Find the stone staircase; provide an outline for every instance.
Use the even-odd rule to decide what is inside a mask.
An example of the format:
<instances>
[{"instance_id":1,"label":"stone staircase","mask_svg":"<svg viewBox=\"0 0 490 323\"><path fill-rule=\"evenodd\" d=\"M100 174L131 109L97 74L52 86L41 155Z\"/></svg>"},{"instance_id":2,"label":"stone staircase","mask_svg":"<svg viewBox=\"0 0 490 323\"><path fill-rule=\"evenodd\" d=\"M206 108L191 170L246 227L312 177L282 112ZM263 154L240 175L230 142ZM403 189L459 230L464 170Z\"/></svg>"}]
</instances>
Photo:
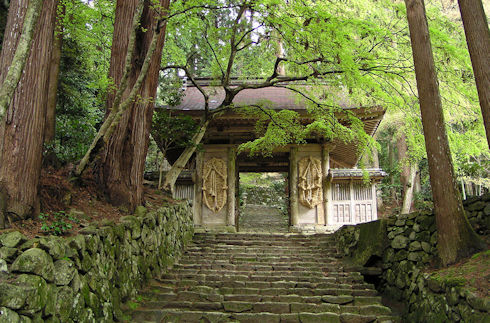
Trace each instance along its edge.
<instances>
[{"instance_id":1,"label":"stone staircase","mask_svg":"<svg viewBox=\"0 0 490 323\"><path fill-rule=\"evenodd\" d=\"M381 305L381 298L371 284L365 283L360 273L345 266L337 256L333 241L333 236L324 234L310 235L250 234L203 234L194 235L193 243L189 246L178 264L167 274L153 281L141 294L142 304L130 313L132 322L252 322L256 323L279 322L347 322L357 323L398 321L389 308Z\"/></svg>"}]
</instances>

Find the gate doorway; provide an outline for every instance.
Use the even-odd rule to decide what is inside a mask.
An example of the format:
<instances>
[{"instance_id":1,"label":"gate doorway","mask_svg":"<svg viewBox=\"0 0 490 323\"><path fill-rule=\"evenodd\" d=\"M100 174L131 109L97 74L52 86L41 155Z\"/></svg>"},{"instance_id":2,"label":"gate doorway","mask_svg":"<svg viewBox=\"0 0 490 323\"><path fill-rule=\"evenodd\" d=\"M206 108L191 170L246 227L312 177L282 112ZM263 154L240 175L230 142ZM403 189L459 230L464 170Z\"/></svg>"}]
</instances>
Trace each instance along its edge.
<instances>
[{"instance_id":1,"label":"gate doorway","mask_svg":"<svg viewBox=\"0 0 490 323\"><path fill-rule=\"evenodd\" d=\"M237 227L240 232L288 232L290 223L289 217L288 184L288 173L273 172L260 173L252 172L239 172L239 205L237 223Z\"/></svg>"}]
</instances>

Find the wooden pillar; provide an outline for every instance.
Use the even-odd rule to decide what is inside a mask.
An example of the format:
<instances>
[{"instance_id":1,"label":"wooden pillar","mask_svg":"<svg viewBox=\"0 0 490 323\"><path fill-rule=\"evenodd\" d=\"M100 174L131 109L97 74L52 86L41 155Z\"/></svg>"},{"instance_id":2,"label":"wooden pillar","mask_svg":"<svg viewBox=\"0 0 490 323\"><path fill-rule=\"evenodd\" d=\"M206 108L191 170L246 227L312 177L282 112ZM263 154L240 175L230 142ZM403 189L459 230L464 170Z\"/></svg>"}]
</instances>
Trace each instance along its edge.
<instances>
[{"instance_id":1,"label":"wooden pillar","mask_svg":"<svg viewBox=\"0 0 490 323\"><path fill-rule=\"evenodd\" d=\"M328 221L328 217L330 213L330 184L328 180L328 173L330 168L329 147L325 143L322 147L322 170L323 176L322 181L323 201L324 215L325 221L324 219L325 226L329 224Z\"/></svg>"},{"instance_id":2,"label":"wooden pillar","mask_svg":"<svg viewBox=\"0 0 490 323\"><path fill-rule=\"evenodd\" d=\"M290 186L290 199L291 225L296 227L299 223L298 202L298 163L297 159L298 147L291 147L290 154L290 182L289 180Z\"/></svg>"},{"instance_id":3,"label":"wooden pillar","mask_svg":"<svg viewBox=\"0 0 490 323\"><path fill-rule=\"evenodd\" d=\"M235 226L235 200L236 200L235 196L236 176L236 147L228 147L227 170L227 184L228 188L227 193L227 225L231 226Z\"/></svg>"},{"instance_id":4,"label":"wooden pillar","mask_svg":"<svg viewBox=\"0 0 490 323\"><path fill-rule=\"evenodd\" d=\"M202 225L202 194L203 176L202 171L203 173L203 168L204 152L199 150L196 154L196 166L195 175L194 194L193 215L194 225Z\"/></svg>"}]
</instances>

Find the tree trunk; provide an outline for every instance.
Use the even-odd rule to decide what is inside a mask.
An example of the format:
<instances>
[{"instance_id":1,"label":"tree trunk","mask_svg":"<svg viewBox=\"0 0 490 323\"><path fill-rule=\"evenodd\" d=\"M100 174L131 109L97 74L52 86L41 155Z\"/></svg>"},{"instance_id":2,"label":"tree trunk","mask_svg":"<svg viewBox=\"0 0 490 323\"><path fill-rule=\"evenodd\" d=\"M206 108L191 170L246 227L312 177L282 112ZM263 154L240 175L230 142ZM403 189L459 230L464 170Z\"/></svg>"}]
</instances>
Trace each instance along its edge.
<instances>
[{"instance_id":1,"label":"tree trunk","mask_svg":"<svg viewBox=\"0 0 490 323\"><path fill-rule=\"evenodd\" d=\"M197 146L201 141L207 129L208 125L210 121L206 120L207 121L203 121L198 132L193 136L191 145L185 148L183 152L172 166L165 177L165 181L162 188L167 191L173 192L175 184L181 172L195 151Z\"/></svg>"},{"instance_id":2,"label":"tree trunk","mask_svg":"<svg viewBox=\"0 0 490 323\"><path fill-rule=\"evenodd\" d=\"M112 204L127 207L130 212L143 202L143 177L145 161L149 142L149 135L154 107L154 98L156 94L162 49L164 44L165 32L163 29L158 36L157 46L152 56L147 74L138 93L141 98L130 106L124 113L110 136L104 145L98 167L98 182ZM125 68L125 59L132 27L131 22L138 4L138 0L118 0L116 7L116 14L109 76L114 80L115 84L119 84L123 76ZM149 48L153 35L157 17L157 13L150 7L150 1L146 1L141 18L141 26L146 32L139 31L137 35L131 70L128 81L128 88L123 95L123 98L128 96L140 73L144 59ZM110 93L107 101L108 113L113 105L115 98L115 93ZM170 0L160 0L160 4L163 8L168 9Z\"/></svg>"},{"instance_id":3,"label":"tree trunk","mask_svg":"<svg viewBox=\"0 0 490 323\"><path fill-rule=\"evenodd\" d=\"M9 222L27 218L39 212L38 187L41 168L43 140L44 136L48 77L57 1L45 1L35 30L33 44L21 78L14 93L6 115L3 132L0 136L3 150L0 162L0 199L4 205L0 205L0 217ZM28 0L11 1L4 45L0 58L2 80L14 57L14 49L19 41L20 29L25 19Z\"/></svg>"},{"instance_id":4,"label":"tree trunk","mask_svg":"<svg viewBox=\"0 0 490 323\"><path fill-rule=\"evenodd\" d=\"M28 59L37 23L43 4L43 0L16 0L10 4L2 47L2 53L0 56L0 64L1 68L0 75L0 121L2 121L5 113L11 103L12 98L19 83L26 63Z\"/></svg>"},{"instance_id":5,"label":"tree trunk","mask_svg":"<svg viewBox=\"0 0 490 323\"><path fill-rule=\"evenodd\" d=\"M393 142L390 139L387 143L388 147L388 156L389 168L392 172L393 171L395 163L395 154ZM397 196L395 187L395 176L391 175L391 189L390 187L392 202L396 202L397 200Z\"/></svg>"},{"instance_id":6,"label":"tree trunk","mask_svg":"<svg viewBox=\"0 0 490 323\"><path fill-rule=\"evenodd\" d=\"M425 6L423 0L405 0L410 33L422 121L429 167L430 180L432 188L438 237L438 249L443 265L451 264L475 251L486 247L471 227L465 215L460 194L457 185L453 167L443 115L442 107L430 41L427 21L425 13Z\"/></svg>"},{"instance_id":7,"label":"tree trunk","mask_svg":"<svg viewBox=\"0 0 490 323\"><path fill-rule=\"evenodd\" d=\"M55 32L53 40L52 51L50 63L48 90L47 104L46 121L44 141L47 143L53 140L55 136L56 120L56 109L58 85L60 66L62 45L63 31L62 18L64 14L64 5L62 8L63 12L57 12L55 28Z\"/></svg>"},{"instance_id":8,"label":"tree trunk","mask_svg":"<svg viewBox=\"0 0 490 323\"><path fill-rule=\"evenodd\" d=\"M406 141L406 136L402 132L397 139L396 145L397 149L398 164L400 168L400 182L402 185L402 192L401 196L405 196L405 192L407 191L410 174L410 166L408 162L408 149Z\"/></svg>"},{"instance_id":9,"label":"tree trunk","mask_svg":"<svg viewBox=\"0 0 490 323\"><path fill-rule=\"evenodd\" d=\"M458 0L461 15L465 31L466 39L473 68L484 124L486 132L488 146L490 147L490 34L488 24L483 5L482 0Z\"/></svg>"},{"instance_id":10,"label":"tree trunk","mask_svg":"<svg viewBox=\"0 0 490 323\"><path fill-rule=\"evenodd\" d=\"M403 201L401 212L401 214L406 214L410 213L412 207L413 199L413 195L415 187L415 180L417 173L417 164L412 164L409 168L409 174L408 179L406 185L406 189L404 190Z\"/></svg>"}]
</instances>

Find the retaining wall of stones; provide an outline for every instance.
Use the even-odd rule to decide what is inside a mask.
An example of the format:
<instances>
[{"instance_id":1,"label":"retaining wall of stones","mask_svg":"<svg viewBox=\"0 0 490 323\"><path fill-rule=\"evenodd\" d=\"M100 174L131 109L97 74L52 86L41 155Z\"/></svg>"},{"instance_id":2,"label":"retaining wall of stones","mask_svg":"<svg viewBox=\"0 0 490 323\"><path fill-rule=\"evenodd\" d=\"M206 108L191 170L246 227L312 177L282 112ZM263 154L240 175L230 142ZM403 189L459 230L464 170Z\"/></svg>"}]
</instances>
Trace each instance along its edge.
<instances>
[{"instance_id":1,"label":"retaining wall of stones","mask_svg":"<svg viewBox=\"0 0 490 323\"><path fill-rule=\"evenodd\" d=\"M355 265L364 266L375 266L382 267L379 286L380 291L389 298L401 302L406 305L404 316L407 322L446 322L450 321L475 322L485 322L489 320L490 300L478 297L470 291L466 290L459 280L441 280L425 272L424 268L436 260L437 251L436 247L437 235L434 216L430 214L423 214L413 213L353 226L345 226L336 232L337 247L341 254L350 258ZM471 222L479 225L477 232L481 233L488 232L488 228L485 224L490 214L490 195L484 196L464 203Z\"/></svg>"},{"instance_id":2,"label":"retaining wall of stones","mask_svg":"<svg viewBox=\"0 0 490 323\"><path fill-rule=\"evenodd\" d=\"M137 291L149 278L158 276L173 264L193 235L192 212L187 202L182 204L164 207L146 214L144 208L139 210L136 215L123 217L118 225L108 221L99 227L91 226L82 229L78 235L67 238L51 236L29 239L16 231L0 235L0 322L108 322L124 320L121 304L135 295Z\"/></svg>"}]
</instances>

